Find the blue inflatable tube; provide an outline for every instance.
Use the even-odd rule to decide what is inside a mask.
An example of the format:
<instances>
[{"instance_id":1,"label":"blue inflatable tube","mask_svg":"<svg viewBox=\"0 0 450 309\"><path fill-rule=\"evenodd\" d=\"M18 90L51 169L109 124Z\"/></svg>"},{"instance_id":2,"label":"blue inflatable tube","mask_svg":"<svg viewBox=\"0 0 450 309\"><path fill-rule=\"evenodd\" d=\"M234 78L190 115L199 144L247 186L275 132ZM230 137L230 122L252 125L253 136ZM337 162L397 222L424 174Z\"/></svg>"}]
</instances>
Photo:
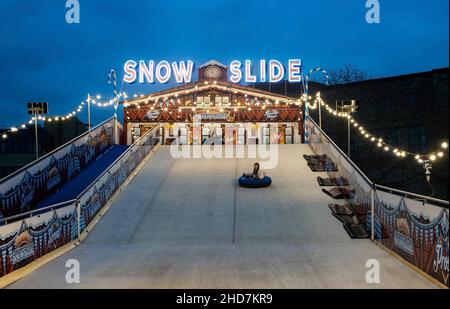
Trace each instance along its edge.
<instances>
[{"instance_id":1,"label":"blue inflatable tube","mask_svg":"<svg viewBox=\"0 0 450 309\"><path fill-rule=\"evenodd\" d=\"M272 181L270 177L266 176L262 179L243 176L241 177L240 177L238 182L241 187L252 188L262 188L267 187L271 185Z\"/></svg>"}]
</instances>

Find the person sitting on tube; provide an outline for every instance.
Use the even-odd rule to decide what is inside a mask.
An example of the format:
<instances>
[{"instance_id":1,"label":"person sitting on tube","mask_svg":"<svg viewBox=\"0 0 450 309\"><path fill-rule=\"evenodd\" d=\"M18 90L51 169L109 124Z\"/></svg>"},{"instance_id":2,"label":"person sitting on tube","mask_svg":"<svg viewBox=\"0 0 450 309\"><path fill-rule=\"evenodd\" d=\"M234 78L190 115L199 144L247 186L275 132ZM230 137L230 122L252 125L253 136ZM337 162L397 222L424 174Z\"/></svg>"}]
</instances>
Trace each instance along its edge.
<instances>
[{"instance_id":1,"label":"person sitting on tube","mask_svg":"<svg viewBox=\"0 0 450 309\"><path fill-rule=\"evenodd\" d=\"M251 173L244 173L243 176L248 178L259 179L263 179L265 175L264 174L263 172L260 172L260 167L259 163L255 163L254 166L253 172Z\"/></svg>"}]
</instances>

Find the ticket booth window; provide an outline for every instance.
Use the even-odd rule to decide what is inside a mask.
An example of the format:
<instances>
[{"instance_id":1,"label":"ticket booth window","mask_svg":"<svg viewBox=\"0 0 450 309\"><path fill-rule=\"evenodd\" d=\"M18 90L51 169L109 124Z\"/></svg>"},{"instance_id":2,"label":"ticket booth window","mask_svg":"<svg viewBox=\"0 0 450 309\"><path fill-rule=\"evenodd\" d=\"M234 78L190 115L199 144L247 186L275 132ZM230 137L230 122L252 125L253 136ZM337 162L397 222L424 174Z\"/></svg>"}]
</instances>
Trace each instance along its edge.
<instances>
[{"instance_id":1,"label":"ticket booth window","mask_svg":"<svg viewBox=\"0 0 450 309\"><path fill-rule=\"evenodd\" d=\"M244 127L239 127L238 130L238 145L245 145L246 141L246 128Z\"/></svg>"},{"instance_id":2,"label":"ticket booth window","mask_svg":"<svg viewBox=\"0 0 450 309\"><path fill-rule=\"evenodd\" d=\"M236 139L234 130L234 126L230 125L226 125L225 128L225 132L224 143L227 145L232 145L236 143Z\"/></svg>"},{"instance_id":3,"label":"ticket booth window","mask_svg":"<svg viewBox=\"0 0 450 309\"><path fill-rule=\"evenodd\" d=\"M286 135L285 126L281 125L279 125L278 128L278 132L277 136L278 144L282 145L285 144L286 144Z\"/></svg>"},{"instance_id":4,"label":"ticket booth window","mask_svg":"<svg viewBox=\"0 0 450 309\"><path fill-rule=\"evenodd\" d=\"M262 131L263 135L262 133L263 144L270 144L270 128L268 127L263 127L263 133Z\"/></svg>"},{"instance_id":5,"label":"ticket booth window","mask_svg":"<svg viewBox=\"0 0 450 309\"><path fill-rule=\"evenodd\" d=\"M224 131L222 127L223 126L219 126L215 128L215 138L214 143L217 145L223 144L224 138Z\"/></svg>"},{"instance_id":6,"label":"ticket booth window","mask_svg":"<svg viewBox=\"0 0 450 309\"><path fill-rule=\"evenodd\" d=\"M188 131L186 127L181 127L179 131L179 143L183 145L189 144L188 143Z\"/></svg>"},{"instance_id":7,"label":"ticket booth window","mask_svg":"<svg viewBox=\"0 0 450 309\"><path fill-rule=\"evenodd\" d=\"M208 126L203 126L202 131L202 144L204 144L210 137L210 127Z\"/></svg>"},{"instance_id":8,"label":"ticket booth window","mask_svg":"<svg viewBox=\"0 0 450 309\"><path fill-rule=\"evenodd\" d=\"M132 129L132 143L136 142L141 136L141 129L139 127L135 127L133 128Z\"/></svg>"},{"instance_id":9,"label":"ticket booth window","mask_svg":"<svg viewBox=\"0 0 450 309\"><path fill-rule=\"evenodd\" d=\"M197 126L193 126L192 131L192 144L195 145L201 145L202 129L201 127Z\"/></svg>"},{"instance_id":10,"label":"ticket booth window","mask_svg":"<svg viewBox=\"0 0 450 309\"><path fill-rule=\"evenodd\" d=\"M246 140L247 144L251 145L255 145L259 143L260 142L258 137L257 134L258 130L257 130L256 126L252 126L252 127L248 129L248 131L249 135L247 135Z\"/></svg>"},{"instance_id":11,"label":"ticket booth window","mask_svg":"<svg viewBox=\"0 0 450 309\"><path fill-rule=\"evenodd\" d=\"M292 126L288 126L290 127L286 127L285 132L285 143L288 144L294 144L294 136L293 134L294 130Z\"/></svg>"}]
</instances>

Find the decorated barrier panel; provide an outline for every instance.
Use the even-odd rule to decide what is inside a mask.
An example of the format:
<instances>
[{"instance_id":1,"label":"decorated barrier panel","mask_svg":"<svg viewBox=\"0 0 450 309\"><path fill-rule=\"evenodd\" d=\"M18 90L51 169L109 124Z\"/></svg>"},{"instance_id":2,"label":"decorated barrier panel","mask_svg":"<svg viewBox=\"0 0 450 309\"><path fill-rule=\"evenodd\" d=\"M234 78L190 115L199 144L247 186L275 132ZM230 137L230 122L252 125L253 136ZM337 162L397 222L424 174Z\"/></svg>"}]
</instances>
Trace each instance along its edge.
<instances>
[{"instance_id":1,"label":"decorated barrier panel","mask_svg":"<svg viewBox=\"0 0 450 309\"><path fill-rule=\"evenodd\" d=\"M79 195L78 199L80 204L81 214L80 224L82 230L88 225L98 212L141 162L160 141L158 135L160 131L155 128L147 133L126 151L117 161L113 163L107 171L98 178L95 182Z\"/></svg>"},{"instance_id":2,"label":"decorated barrier panel","mask_svg":"<svg viewBox=\"0 0 450 309\"><path fill-rule=\"evenodd\" d=\"M85 133L79 137L64 145L52 152L0 181L0 219L6 217L12 216L32 209L48 196L76 176L110 146L116 142L114 136L114 118L111 118L90 131ZM123 130L121 124L118 129Z\"/></svg>"},{"instance_id":3,"label":"decorated barrier panel","mask_svg":"<svg viewBox=\"0 0 450 309\"><path fill-rule=\"evenodd\" d=\"M449 202L397 190L373 184L356 166L331 140L317 125L312 119L308 118L305 123L306 129L310 139L310 146L316 154L326 154L339 166L339 172L330 172L332 177L343 176L348 178L351 186L355 191L355 202L364 204L369 211L366 222L366 229L373 235L373 239L408 262L443 284L449 287Z\"/></svg>"},{"instance_id":4,"label":"decorated barrier panel","mask_svg":"<svg viewBox=\"0 0 450 309\"><path fill-rule=\"evenodd\" d=\"M73 202L71 205L23 220L6 225L0 227L0 277L5 275L30 263L36 259L76 239L78 234L77 211L75 204Z\"/></svg>"},{"instance_id":5,"label":"decorated barrier panel","mask_svg":"<svg viewBox=\"0 0 450 309\"><path fill-rule=\"evenodd\" d=\"M24 214L31 217L1 226L2 222L14 221L9 218L0 219L0 256L1 260L0 273L1 277L30 263L36 259L56 249L77 239L80 233L85 229L100 210L156 145L161 142L158 127L147 133L137 141L124 153L75 200L58 208L54 209L49 206L44 209Z\"/></svg>"},{"instance_id":6,"label":"decorated barrier panel","mask_svg":"<svg viewBox=\"0 0 450 309\"><path fill-rule=\"evenodd\" d=\"M376 185L375 198L375 224L374 228L375 232L375 240L379 241L381 244L424 272L449 287L449 215L448 204L443 201L436 201L438 205L432 205L426 200L420 200L414 199L412 194L410 198L384 191L383 187Z\"/></svg>"}]
</instances>

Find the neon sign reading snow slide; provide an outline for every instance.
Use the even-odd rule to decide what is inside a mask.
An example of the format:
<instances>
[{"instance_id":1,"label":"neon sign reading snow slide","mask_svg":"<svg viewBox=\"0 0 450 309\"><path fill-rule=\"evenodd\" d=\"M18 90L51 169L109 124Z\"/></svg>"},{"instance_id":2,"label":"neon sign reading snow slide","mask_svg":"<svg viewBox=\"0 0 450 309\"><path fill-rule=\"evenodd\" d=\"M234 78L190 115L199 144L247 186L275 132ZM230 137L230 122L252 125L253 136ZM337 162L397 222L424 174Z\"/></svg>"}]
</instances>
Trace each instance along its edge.
<instances>
[{"instance_id":1,"label":"neon sign reading snow slide","mask_svg":"<svg viewBox=\"0 0 450 309\"><path fill-rule=\"evenodd\" d=\"M260 60L257 67L249 59L242 62L238 60L234 60L230 63L228 80L233 83L239 83L243 81L247 83L264 82L276 83L286 78L293 83L302 82L302 61L299 59L289 59L286 68L280 61L272 59L273 60ZM177 84L187 83L191 83L195 64L192 60L173 62L171 63L165 60L159 62L142 60L138 61L132 60L128 60L124 65L124 82L129 83L151 84L156 83L164 84L173 79Z\"/></svg>"}]
</instances>

